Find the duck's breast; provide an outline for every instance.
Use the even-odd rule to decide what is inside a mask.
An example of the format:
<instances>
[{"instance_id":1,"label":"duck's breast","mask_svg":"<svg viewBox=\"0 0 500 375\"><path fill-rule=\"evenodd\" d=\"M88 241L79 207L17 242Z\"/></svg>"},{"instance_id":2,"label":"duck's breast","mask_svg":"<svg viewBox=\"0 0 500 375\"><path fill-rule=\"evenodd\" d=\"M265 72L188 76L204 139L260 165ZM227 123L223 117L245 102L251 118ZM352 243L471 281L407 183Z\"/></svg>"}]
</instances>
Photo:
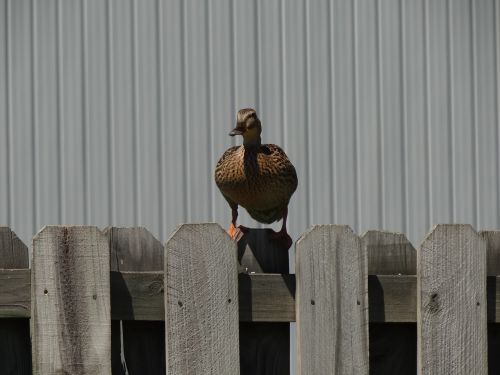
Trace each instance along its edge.
<instances>
[{"instance_id":1,"label":"duck's breast","mask_svg":"<svg viewBox=\"0 0 500 375\"><path fill-rule=\"evenodd\" d=\"M216 182L222 193L236 203L246 208L265 209L286 205L297 186L297 179L295 170L284 152L277 145L264 145L256 149L242 147L229 149L220 160L216 169Z\"/></svg>"}]
</instances>

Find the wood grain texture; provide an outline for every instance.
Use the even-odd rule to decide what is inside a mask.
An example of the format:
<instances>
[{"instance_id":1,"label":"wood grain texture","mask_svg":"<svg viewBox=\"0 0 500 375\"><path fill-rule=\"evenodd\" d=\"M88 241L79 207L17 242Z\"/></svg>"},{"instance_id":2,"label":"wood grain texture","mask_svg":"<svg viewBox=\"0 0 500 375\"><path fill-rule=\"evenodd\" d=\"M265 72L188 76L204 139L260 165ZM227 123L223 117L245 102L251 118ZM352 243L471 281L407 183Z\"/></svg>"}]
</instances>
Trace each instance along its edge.
<instances>
[{"instance_id":1,"label":"wood grain texture","mask_svg":"<svg viewBox=\"0 0 500 375\"><path fill-rule=\"evenodd\" d=\"M368 256L368 273L371 275L398 275L396 274L412 275L416 275L416 250L408 240L404 234L384 231L368 231L362 237L362 242L366 249Z\"/></svg>"},{"instance_id":2,"label":"wood grain texture","mask_svg":"<svg viewBox=\"0 0 500 375\"><path fill-rule=\"evenodd\" d=\"M417 281L415 275L400 276L390 275L369 275L368 286L369 284L369 322L390 322L395 323L416 322L416 309Z\"/></svg>"},{"instance_id":3,"label":"wood grain texture","mask_svg":"<svg viewBox=\"0 0 500 375\"><path fill-rule=\"evenodd\" d=\"M0 269L24 269L29 267L29 258L27 246L18 238L16 234L7 227L0 227Z\"/></svg>"},{"instance_id":4,"label":"wood grain texture","mask_svg":"<svg viewBox=\"0 0 500 375\"><path fill-rule=\"evenodd\" d=\"M312 374L352 374L367 375L369 370L368 355L368 304L367 259L359 238L348 226L323 225L314 227L300 238L296 244L296 308L297 330L297 367L299 375Z\"/></svg>"},{"instance_id":5,"label":"wood grain texture","mask_svg":"<svg viewBox=\"0 0 500 375\"><path fill-rule=\"evenodd\" d=\"M500 231L482 231L478 233L485 240L487 249L487 276L495 276L500 275Z\"/></svg>"},{"instance_id":6,"label":"wood grain texture","mask_svg":"<svg viewBox=\"0 0 500 375\"><path fill-rule=\"evenodd\" d=\"M146 228L140 227L133 228L113 227L108 227L104 232L108 235L110 243L110 267L111 271L163 271L164 261L164 245L150 233Z\"/></svg>"},{"instance_id":7,"label":"wood grain texture","mask_svg":"<svg viewBox=\"0 0 500 375\"><path fill-rule=\"evenodd\" d=\"M165 317L164 308L164 275L162 271L148 272L130 272L111 272L111 295L112 319L117 320L131 321L135 320L148 321L163 321ZM163 333L162 340L164 336L164 331Z\"/></svg>"},{"instance_id":8,"label":"wood grain texture","mask_svg":"<svg viewBox=\"0 0 500 375\"><path fill-rule=\"evenodd\" d=\"M15 315L16 319L0 319L0 360L1 372L6 374L17 375L23 374L27 375L32 373L31 358L30 327L28 319L18 319L25 318L25 313L29 316L30 304L29 292L30 280L19 276L15 272L23 272L29 274L29 256L27 247L10 228L0 226L0 269L17 269L15 270L6 270L0 278L0 295L2 299L0 303L0 318L10 314ZM8 284L12 285L13 289L4 288Z\"/></svg>"},{"instance_id":9,"label":"wood grain texture","mask_svg":"<svg viewBox=\"0 0 500 375\"><path fill-rule=\"evenodd\" d=\"M283 281L290 280L289 269L289 251L278 241L272 239L273 231L269 229L250 229L238 242L238 258L240 266L240 289L250 290L252 294L242 294L240 300L240 306L245 304L245 297L250 297L249 305L254 306L254 302L260 302L266 310L260 310L252 307L250 318L252 322L245 321L247 316L240 317L240 367L241 375L286 375L290 374L290 330L288 322L272 321L276 318L275 312L285 312L286 306L290 307L290 292L291 285ZM262 282L264 278L277 281L274 277L278 273L283 274L282 280L277 284L272 285ZM245 287L244 282L252 282L250 288ZM281 303L277 304L278 300L272 301L271 298L280 298ZM254 321L261 318L265 323ZM259 274L261 278L251 278ZM279 295L280 287L285 287ZM272 273L275 275L266 275L262 273Z\"/></svg>"},{"instance_id":10,"label":"wood grain texture","mask_svg":"<svg viewBox=\"0 0 500 375\"><path fill-rule=\"evenodd\" d=\"M29 318L31 315L31 273L29 269L15 269L13 270L0 270L0 318ZM0 325L5 321L1 320L0 319Z\"/></svg>"},{"instance_id":11,"label":"wood grain texture","mask_svg":"<svg viewBox=\"0 0 500 375\"><path fill-rule=\"evenodd\" d=\"M238 291L237 252L236 245L222 228L216 224L183 224L176 230L166 244L165 267L165 287L166 355L167 373L172 374L207 374L236 375L240 373L239 364L238 315Z\"/></svg>"},{"instance_id":12,"label":"wood grain texture","mask_svg":"<svg viewBox=\"0 0 500 375\"><path fill-rule=\"evenodd\" d=\"M291 322L295 321L295 275L267 274L239 274L239 310L240 322Z\"/></svg>"},{"instance_id":13,"label":"wood grain texture","mask_svg":"<svg viewBox=\"0 0 500 375\"><path fill-rule=\"evenodd\" d=\"M486 286L486 244L470 225L437 225L422 243L418 255L418 307L417 311L418 327L418 362L419 374L445 375L452 374L487 374L487 325Z\"/></svg>"},{"instance_id":14,"label":"wood grain texture","mask_svg":"<svg viewBox=\"0 0 500 375\"><path fill-rule=\"evenodd\" d=\"M239 314L241 322L295 322L295 275L267 274L239 274ZM164 319L163 272L111 272L111 290L112 320L149 320L158 321ZM416 322L416 276L369 275L369 296L370 322ZM30 270L0 270L0 318L30 318ZM490 321L499 323L500 313L500 278L489 278L488 287L488 305L493 308Z\"/></svg>"},{"instance_id":15,"label":"wood grain texture","mask_svg":"<svg viewBox=\"0 0 500 375\"><path fill-rule=\"evenodd\" d=\"M111 289L112 309L117 309L117 314L124 315L125 321L112 321L112 364L113 374L165 374L165 326L163 321L151 321L152 314L159 313L158 309L148 309L139 311L140 305L132 303L137 301L131 298L131 294L135 292L129 289L136 286L145 292L145 297L152 299L157 298L163 306L163 277L159 276L148 283L140 283L144 279L138 278L132 283L127 284L123 273L112 272L112 285L121 283L125 284L121 291L127 291L127 293L113 294L114 288ZM105 231L109 239L110 253L110 265L111 271L163 271L164 261L164 246L147 229L139 227L131 228L109 227ZM127 317L127 311L131 319L130 313L147 315L148 321L130 321ZM165 313L162 306L161 313Z\"/></svg>"},{"instance_id":16,"label":"wood grain texture","mask_svg":"<svg viewBox=\"0 0 500 375\"><path fill-rule=\"evenodd\" d=\"M241 322L295 322L295 275L265 274L239 274L239 313ZM126 320L157 321L164 320L163 272L125 272L121 273L111 272L112 320ZM369 321L375 323L415 323L417 319L417 279L415 275L369 275L368 281L369 295ZM31 276L30 269L24 270L0 270L0 318L27 318L31 317L30 304L31 298L30 294ZM500 324L500 277L488 276L487 287L488 322Z\"/></svg>"},{"instance_id":17,"label":"wood grain texture","mask_svg":"<svg viewBox=\"0 0 500 375\"><path fill-rule=\"evenodd\" d=\"M97 227L72 227L50 226L42 229L33 239L32 292L32 308L33 342L32 346L34 373L46 375L66 373L91 374L111 374L111 316L110 305L109 244L106 236Z\"/></svg>"}]
</instances>

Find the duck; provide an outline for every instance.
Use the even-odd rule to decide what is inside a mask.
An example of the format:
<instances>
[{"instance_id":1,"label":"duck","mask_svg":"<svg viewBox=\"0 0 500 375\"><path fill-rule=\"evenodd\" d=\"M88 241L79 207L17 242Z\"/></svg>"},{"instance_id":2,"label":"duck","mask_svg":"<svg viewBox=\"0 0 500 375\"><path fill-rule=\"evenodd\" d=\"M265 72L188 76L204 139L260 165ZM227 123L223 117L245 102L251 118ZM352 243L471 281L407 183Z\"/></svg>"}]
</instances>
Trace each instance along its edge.
<instances>
[{"instance_id":1,"label":"duck","mask_svg":"<svg viewBox=\"0 0 500 375\"><path fill-rule=\"evenodd\" d=\"M225 151L215 167L215 181L218 188L229 205L232 211L232 220L227 232L234 241L243 234L247 233L249 229L241 225L237 227L238 206L244 207L251 217L260 223L269 224L282 219L282 226L279 232L273 232L272 239L282 242L287 249L291 248L292 240L286 229L289 202L298 185L298 181L295 168L284 151L278 146L274 144L261 144L262 125L255 110L251 108L245 108L237 111L236 126L228 135L233 136L241 136L243 140L243 145L231 147Z\"/></svg>"}]
</instances>

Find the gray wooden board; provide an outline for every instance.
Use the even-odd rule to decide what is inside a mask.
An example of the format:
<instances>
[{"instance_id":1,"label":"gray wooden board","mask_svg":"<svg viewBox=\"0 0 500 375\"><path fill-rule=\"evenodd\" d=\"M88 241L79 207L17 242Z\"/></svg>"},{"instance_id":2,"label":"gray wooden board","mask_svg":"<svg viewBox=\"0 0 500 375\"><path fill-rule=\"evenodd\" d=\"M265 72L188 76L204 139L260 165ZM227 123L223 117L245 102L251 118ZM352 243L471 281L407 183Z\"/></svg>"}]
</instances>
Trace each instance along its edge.
<instances>
[{"instance_id":1,"label":"gray wooden board","mask_svg":"<svg viewBox=\"0 0 500 375\"><path fill-rule=\"evenodd\" d=\"M368 374L369 367L368 358L368 294L366 253L363 249L359 238L348 226L323 225L314 227L300 238L296 244L296 308L297 330L297 370L298 375L343 374Z\"/></svg>"},{"instance_id":2,"label":"gray wooden board","mask_svg":"<svg viewBox=\"0 0 500 375\"><path fill-rule=\"evenodd\" d=\"M482 231L478 234L486 241L487 251L487 276L495 276L500 275L500 231Z\"/></svg>"},{"instance_id":3,"label":"gray wooden board","mask_svg":"<svg viewBox=\"0 0 500 375\"><path fill-rule=\"evenodd\" d=\"M281 242L273 240L272 236L274 232L270 229L250 229L238 242L238 258L240 266L240 290L252 291L251 294L242 293L240 300L240 307L246 304L251 305L250 316L243 314L240 318L240 365L241 375L290 375L290 330L288 322L284 323L275 322L282 319L277 319L273 322L275 316L282 316L286 308L290 308L295 302L289 298L294 286L290 283L289 266L289 255L288 251ZM269 275L262 274L261 278L252 279L253 273L267 273ZM283 273L281 280L268 273ZM274 298L279 298L283 303L277 304ZM264 279L276 281L271 284ZM245 283L252 283L248 288ZM256 322L257 319L266 323ZM294 312L285 317L294 315ZM262 306L257 308L257 303ZM244 298L250 296L250 300Z\"/></svg>"},{"instance_id":4,"label":"gray wooden board","mask_svg":"<svg viewBox=\"0 0 500 375\"><path fill-rule=\"evenodd\" d=\"M241 322L295 322L295 275L259 274L246 275L239 274L239 318ZM111 299L113 320L131 320L154 321L164 320L163 272L111 272ZM370 275L368 280L369 294L369 321L376 323L416 323L417 295L417 281L415 275ZM27 318L31 317L30 306L31 301L30 290L30 269L24 270L0 270L0 323L2 318ZM500 276L496 277L488 276L487 287L488 322L500 323Z\"/></svg>"},{"instance_id":5,"label":"gray wooden board","mask_svg":"<svg viewBox=\"0 0 500 375\"><path fill-rule=\"evenodd\" d=\"M136 320L149 321L164 321L164 276L163 272L156 271L152 272L130 272L111 272L111 295L112 319L128 321ZM164 338L164 331L162 338Z\"/></svg>"},{"instance_id":6,"label":"gray wooden board","mask_svg":"<svg viewBox=\"0 0 500 375\"><path fill-rule=\"evenodd\" d=\"M0 227L0 269L24 269L29 267L29 258L27 246L18 238L16 234L7 227Z\"/></svg>"},{"instance_id":7,"label":"gray wooden board","mask_svg":"<svg viewBox=\"0 0 500 375\"><path fill-rule=\"evenodd\" d=\"M158 321L112 321L112 364L113 374L165 374L165 331L163 317ZM164 246L146 228L129 228L109 227L105 231L109 238L110 250L110 265L111 271L163 271L164 259ZM163 306L163 280L162 276L146 284L140 283L141 279L135 279L133 283L127 285L122 273L112 272L112 285L122 283L124 287L119 290L129 292L113 295L113 288L111 289L112 309L120 307L116 312L125 318L134 318L130 313L149 314L147 320L151 320L151 314L158 313L158 310L149 309L140 311L138 305L132 305L133 301L130 288L137 287L146 292L146 296L158 299ZM165 312L162 307L161 312Z\"/></svg>"},{"instance_id":8,"label":"gray wooden board","mask_svg":"<svg viewBox=\"0 0 500 375\"><path fill-rule=\"evenodd\" d=\"M31 351L29 319L0 319L0 363L2 373L15 375L22 374L30 375L32 371L31 364ZM22 243L15 233L6 227L0 227L0 269L26 269L29 265L28 247ZM25 314L30 308L29 287L30 283L28 278L28 280L16 277L15 272L9 274L10 270L5 272L7 278L15 289L8 291L3 291L4 281L0 276L0 296L5 299L0 304L0 317L11 314L11 313L22 309ZM25 298L16 299L15 298L23 292ZM29 277L29 270L22 270L28 272Z\"/></svg>"},{"instance_id":9,"label":"gray wooden board","mask_svg":"<svg viewBox=\"0 0 500 375\"><path fill-rule=\"evenodd\" d=\"M283 274L239 274L239 303L240 321L245 322L290 322L295 321L295 276Z\"/></svg>"},{"instance_id":10,"label":"gray wooden board","mask_svg":"<svg viewBox=\"0 0 500 375\"><path fill-rule=\"evenodd\" d=\"M416 251L404 234L384 231L371 230L362 235L362 242L367 251L369 279L369 316L370 320L369 343L370 375L409 374L415 374L417 369L416 358L416 323L380 324L375 321L384 321L415 322L416 318ZM383 284L388 278L393 283L400 283L399 287L392 288ZM410 278L400 278L399 275L415 275ZM410 308L405 312L404 307ZM384 277L380 275L392 275ZM409 290L409 286L414 288Z\"/></svg>"},{"instance_id":11,"label":"gray wooden board","mask_svg":"<svg viewBox=\"0 0 500 375\"><path fill-rule=\"evenodd\" d=\"M479 375L488 373L487 362L487 317L486 294L486 243L469 225L437 225L422 243L418 255L418 307L417 311L418 327L418 362L419 374L425 375L472 374Z\"/></svg>"},{"instance_id":12,"label":"gray wooden board","mask_svg":"<svg viewBox=\"0 0 500 375\"><path fill-rule=\"evenodd\" d=\"M238 315L238 291L237 252L236 245L218 224L183 224L175 231L166 244L165 267L165 296L166 356L167 370L169 374L201 374L236 375L240 373L239 364Z\"/></svg>"},{"instance_id":13,"label":"gray wooden board","mask_svg":"<svg viewBox=\"0 0 500 375\"><path fill-rule=\"evenodd\" d=\"M4 270L0 269L0 318L29 318L31 315L31 273L29 269L24 269ZM4 321L0 320L0 325Z\"/></svg>"},{"instance_id":14,"label":"gray wooden board","mask_svg":"<svg viewBox=\"0 0 500 375\"><path fill-rule=\"evenodd\" d=\"M32 286L32 323L33 327L32 348L34 374L41 374L45 375L67 373L111 375L111 326L109 260L109 244L106 236L95 227L72 227L50 226L42 229L33 239Z\"/></svg>"},{"instance_id":15,"label":"gray wooden board","mask_svg":"<svg viewBox=\"0 0 500 375\"><path fill-rule=\"evenodd\" d=\"M110 261L110 267L111 271L163 271L164 259L164 245L150 233L146 228L140 227L133 228L109 227L104 232L109 236L111 254Z\"/></svg>"},{"instance_id":16,"label":"gray wooden board","mask_svg":"<svg viewBox=\"0 0 500 375\"><path fill-rule=\"evenodd\" d=\"M372 230L365 233L362 237L362 243L366 248L368 256L368 273L371 275L397 274L416 275L416 250L408 240L404 234L398 233Z\"/></svg>"}]
</instances>

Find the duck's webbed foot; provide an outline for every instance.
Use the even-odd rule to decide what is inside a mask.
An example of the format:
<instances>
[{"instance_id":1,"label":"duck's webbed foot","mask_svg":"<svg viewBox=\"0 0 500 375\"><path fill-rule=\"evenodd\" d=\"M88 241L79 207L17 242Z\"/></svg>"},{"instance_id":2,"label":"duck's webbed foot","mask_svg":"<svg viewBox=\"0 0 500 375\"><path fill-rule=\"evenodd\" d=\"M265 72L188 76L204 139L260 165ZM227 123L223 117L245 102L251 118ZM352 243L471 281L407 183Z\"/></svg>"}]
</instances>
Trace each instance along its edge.
<instances>
[{"instance_id":1,"label":"duck's webbed foot","mask_svg":"<svg viewBox=\"0 0 500 375\"><path fill-rule=\"evenodd\" d=\"M234 240L237 234L238 230L233 223L231 223L227 232L231 238L232 239Z\"/></svg>"},{"instance_id":2,"label":"duck's webbed foot","mask_svg":"<svg viewBox=\"0 0 500 375\"><path fill-rule=\"evenodd\" d=\"M228 231L227 231L230 237L235 241L239 241L243 235L247 233L250 229L241 225L240 224L237 228L236 223L238 215L238 206L232 206L232 220L230 225Z\"/></svg>"},{"instance_id":3,"label":"duck's webbed foot","mask_svg":"<svg viewBox=\"0 0 500 375\"><path fill-rule=\"evenodd\" d=\"M281 242L283 246L286 250L289 250L293 243L292 239L287 232L286 225L288 210L286 206L283 213L283 222L281 230L278 232L274 232L273 236L272 234L272 239Z\"/></svg>"}]
</instances>

